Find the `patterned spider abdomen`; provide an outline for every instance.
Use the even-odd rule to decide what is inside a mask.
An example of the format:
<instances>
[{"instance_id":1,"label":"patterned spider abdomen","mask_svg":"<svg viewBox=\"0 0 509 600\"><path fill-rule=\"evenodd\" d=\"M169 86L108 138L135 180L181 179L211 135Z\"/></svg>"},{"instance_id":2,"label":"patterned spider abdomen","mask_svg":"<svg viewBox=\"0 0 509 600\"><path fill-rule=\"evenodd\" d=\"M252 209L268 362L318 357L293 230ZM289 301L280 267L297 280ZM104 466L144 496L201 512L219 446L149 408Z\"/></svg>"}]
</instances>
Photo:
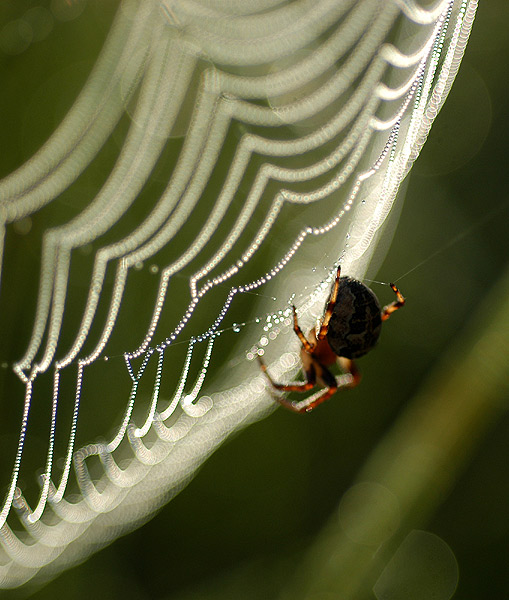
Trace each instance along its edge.
<instances>
[{"instance_id":1,"label":"patterned spider abdomen","mask_svg":"<svg viewBox=\"0 0 509 600\"><path fill-rule=\"evenodd\" d=\"M368 352L376 343L379 337L382 323L381 316L381 307L376 296L369 288L359 281L349 277L340 277L339 282L338 294L330 320L326 338L332 350L339 356L352 359L362 356Z\"/></svg>"}]
</instances>

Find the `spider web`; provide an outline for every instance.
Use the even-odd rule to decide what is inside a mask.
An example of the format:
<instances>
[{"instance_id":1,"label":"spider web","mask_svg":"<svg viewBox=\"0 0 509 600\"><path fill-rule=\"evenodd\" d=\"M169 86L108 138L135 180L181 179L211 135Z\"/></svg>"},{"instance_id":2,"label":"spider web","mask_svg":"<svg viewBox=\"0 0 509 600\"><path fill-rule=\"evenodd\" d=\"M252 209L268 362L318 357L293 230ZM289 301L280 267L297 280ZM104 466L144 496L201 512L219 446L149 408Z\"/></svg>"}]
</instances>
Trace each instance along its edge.
<instances>
[{"instance_id":1,"label":"spider web","mask_svg":"<svg viewBox=\"0 0 509 600\"><path fill-rule=\"evenodd\" d=\"M346 274L363 277L392 209L399 186L418 155L459 67L476 9L476 1L442 0L421 5L412 0L253 2L127 1L122 2L104 47L85 86L57 130L31 159L0 182L2 258L1 328L10 369L2 369L4 396L14 401L2 420L10 438L5 454L10 462L0 520L0 586L15 587L35 577L49 578L148 519L161 504L176 494L227 436L272 411L274 404L254 357L264 352L274 378L282 381L296 373L298 343L291 330L291 302L296 302L303 327L310 327L320 313L338 261ZM102 149L121 139L114 161L96 189L82 183L98 179L94 169L108 162Z\"/></svg>"}]
</instances>

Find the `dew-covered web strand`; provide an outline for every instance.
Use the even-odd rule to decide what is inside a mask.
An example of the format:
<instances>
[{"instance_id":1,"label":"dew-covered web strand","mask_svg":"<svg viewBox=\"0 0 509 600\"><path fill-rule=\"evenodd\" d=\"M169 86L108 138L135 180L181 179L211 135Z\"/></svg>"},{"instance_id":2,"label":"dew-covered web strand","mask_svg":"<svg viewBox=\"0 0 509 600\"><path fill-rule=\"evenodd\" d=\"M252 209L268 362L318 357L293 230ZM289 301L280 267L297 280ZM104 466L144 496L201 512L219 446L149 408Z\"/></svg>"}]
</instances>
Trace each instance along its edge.
<instances>
[{"instance_id":1,"label":"dew-covered web strand","mask_svg":"<svg viewBox=\"0 0 509 600\"><path fill-rule=\"evenodd\" d=\"M101 192L85 210L71 222L59 228L49 230L44 238L40 286L33 333L25 355L19 362L18 371L30 368L43 338L44 330L49 327L44 357L33 367L34 372L44 372L50 364L55 353L59 337L64 305L67 293L67 280L72 248L89 243L114 224L120 218L135 199L137 189L148 176L157 157L157 146L154 142L152 126L147 131L131 128L133 132L129 143L125 145L122 152L124 159L117 162L111 175ZM159 56L159 60L153 60L153 68L148 70L146 81L148 92L140 97L145 100L140 105L140 117L144 121L148 119L158 103L161 111L161 94L157 90L161 72L168 68L168 61ZM149 145L147 137L151 139L153 148L148 155L140 155L142 148ZM126 185L132 179L136 179L136 188L127 190ZM160 37L154 31L154 44L158 45ZM114 185L115 176L122 181ZM112 201L112 194L118 201Z\"/></svg>"},{"instance_id":2,"label":"dew-covered web strand","mask_svg":"<svg viewBox=\"0 0 509 600\"><path fill-rule=\"evenodd\" d=\"M0 182L0 198L11 201L4 205L6 221L10 222L32 213L46 203L54 199L85 168L111 132L122 113L124 107L118 103L115 92L121 81L125 91L132 90L140 76L139 71L144 60L144 52L139 49L146 46L139 42L153 22L150 11L141 5L134 20L126 18L122 10L118 12L101 53L85 86L61 124L40 150L27 162Z\"/></svg>"},{"instance_id":3,"label":"dew-covered web strand","mask_svg":"<svg viewBox=\"0 0 509 600\"><path fill-rule=\"evenodd\" d=\"M201 389L201 384L205 375L207 366L205 363L204 365L201 376L201 383L199 380L198 382L194 389L199 391L200 387ZM152 412L152 417L155 413L155 404L153 404L154 408ZM139 379L140 373L136 378L136 384ZM136 389L136 385L133 386L134 393ZM147 419L147 423L149 423L151 419ZM195 391L193 395L196 396L197 392ZM124 427L120 428L124 430ZM211 344L209 347L210 347L211 350ZM162 352L161 355L162 357Z\"/></svg>"},{"instance_id":4,"label":"dew-covered web strand","mask_svg":"<svg viewBox=\"0 0 509 600\"><path fill-rule=\"evenodd\" d=\"M289 252L275 267L267 272L265 278L244 285L237 288L232 288L224 306L224 311L221 311L209 330L201 336L203 342L207 339L207 353L202 368L189 396L196 399L203 383L208 364L212 351L213 341L220 331L219 327L228 309L228 307L236 293L253 293L252 291L280 272L292 258L291 250L297 250L304 240L306 236L311 234L318 235L325 233L337 225L333 218L329 223L319 228L311 228L309 227L304 230L302 239L298 238ZM16 457L14 471L9 490L10 501L12 501L16 492L16 482L19 470L21 459L21 451L24 443L28 418L28 413L30 406L31 389L32 379L26 379L27 395L21 432L18 445L18 451ZM96 507L100 508L100 500L96 495L93 499L93 491L91 487L91 481L87 480L86 476L86 472L82 467L83 457L93 451L94 448L99 448L99 446L91 445L90 448L81 450L76 452L76 468L83 494L87 496L89 501ZM79 398L81 391L81 377L79 377L76 389L75 418L73 416L73 423L69 443L69 450L66 461L66 471L70 464L73 453L72 451L77 420L77 411L79 404ZM129 355L124 355L128 372L132 380L133 388L132 398L133 402L136 395L138 382L143 374L143 370L134 371L130 362ZM147 430L148 424L152 418L156 421L156 408L158 394L157 387L157 377L154 388L152 402L149 412L149 416L145 422L144 426L138 429L138 432ZM404 2L407 12L415 16L430 18L430 13L425 11L419 14L413 3L409 2ZM161 365L165 345L163 344L155 349L151 348L146 350L144 359L148 361L154 352L158 352ZM65 487L65 476L59 487L58 493L53 496L53 499L62 498ZM63 277L63 270L60 266L64 264L65 255L65 251L57 258L60 260L59 277ZM206 283L203 288L197 292L198 300L202 298L209 288ZM177 389L179 401L185 386L187 375L180 380L185 383ZM252 111L246 110L246 118L248 119L258 111L255 107ZM48 495L49 485L45 481L43 487L43 495ZM41 512L41 504L40 502L33 515L38 516ZM385 189L385 193L390 196L392 192L392 188L389 184ZM58 318L52 322L53 332L59 323ZM374 225L379 224L382 217L385 209L381 211L381 217L376 219ZM389 164L392 164L394 150L391 148ZM86 363L79 362L81 375ZM389 121L381 124L386 127L390 127L393 124ZM52 460L52 449L48 454L48 462ZM233 331L243 324L237 324L232 326ZM52 416L52 431L54 434L54 416ZM176 340L171 339L168 343L174 343ZM52 436L50 436L50 446L52 446ZM59 303L62 304L63 298L60 298ZM47 471L51 469L47 464ZM58 377L55 380L58 385ZM445 90L448 85L444 85ZM306 114L302 112L298 115ZM52 341L56 343L56 338ZM162 369L158 369L159 374ZM270 117L269 112L266 116ZM94 361L97 357L98 356L94 356ZM398 120L399 115L395 118ZM397 172L395 178L397 180ZM43 365L38 365L42 368Z\"/></svg>"},{"instance_id":5,"label":"dew-covered web strand","mask_svg":"<svg viewBox=\"0 0 509 600\"><path fill-rule=\"evenodd\" d=\"M21 425L17 446L13 469L4 505L0 514L0 530L6 522L17 488L17 484L20 470L23 451L26 436L32 393L32 383L27 381L26 386Z\"/></svg>"},{"instance_id":6,"label":"dew-covered web strand","mask_svg":"<svg viewBox=\"0 0 509 600\"><path fill-rule=\"evenodd\" d=\"M42 369L44 369L45 366L48 362L49 358L46 353L45 358L47 359L42 361L42 365L38 366L39 370ZM38 339L42 336L39 335L35 337L37 338L31 338L34 339ZM58 328L59 321L57 318L56 325ZM42 322L40 319L37 321L41 323ZM54 338L56 334L53 334L53 338ZM23 361L21 362L25 362L27 361ZM33 353L34 352L30 353L33 354Z\"/></svg>"},{"instance_id":7,"label":"dew-covered web strand","mask_svg":"<svg viewBox=\"0 0 509 600\"><path fill-rule=\"evenodd\" d=\"M46 365L48 361L48 360L44 361L43 362L43 363L40 367L40 368L44 368L44 366L43 365ZM33 339L38 339L42 336L38 335ZM42 323L42 322L39 318L37 322ZM92 314L92 311L89 311L89 314ZM83 339L83 336L80 336L81 339ZM29 353L32 355L33 353L34 352ZM65 359L63 362L65 363ZM46 295L47 297L49 296L47 295ZM54 335L53 337L55 337ZM25 360L24 362L26 362ZM58 321L57 322L58 324Z\"/></svg>"},{"instance_id":8,"label":"dew-covered web strand","mask_svg":"<svg viewBox=\"0 0 509 600\"><path fill-rule=\"evenodd\" d=\"M40 372L44 372L48 367L56 350L64 307L66 282L71 252L66 248L52 254L51 250L45 253L46 268L41 272L52 274L54 269L55 278L53 282L49 281L48 277L41 276L40 290L33 335L24 357L15 366L15 371L24 383L28 386L28 382L32 382ZM46 326L46 319L51 313L50 326L45 353L42 359L32 368L32 372L26 377L24 369L29 368L32 360L42 339L43 331ZM80 393L80 388L78 379L77 392L69 448L62 480L65 487L70 466ZM47 464L43 487L42 498L46 498L48 491L48 479L53 456L54 430L54 414L49 444ZM19 444L14 473L8 496L8 504L12 499L12 493L17 479L25 435L26 423L24 423L22 433ZM83 236L83 229L80 224L83 219L83 215L75 223L63 229L63 236L67 228L70 231L79 231ZM50 232L58 245L58 239L60 234L56 231ZM102 224L103 229L107 224L103 213ZM58 388L58 377L56 372L55 377L55 384ZM27 392L29 396L27 400L29 406L31 399L31 393ZM90 222L85 225L91 231ZM92 218L92 226L97 222ZM157 84L157 71L154 76ZM97 226L95 228L94 235L97 235ZM136 194L131 194L130 198L134 198ZM147 100L151 102L150 93ZM78 244L74 238L73 244ZM51 264L53 256L55 263ZM122 190L116 189L117 194ZM96 200L97 207L100 203ZM49 289L54 285L54 290Z\"/></svg>"},{"instance_id":9,"label":"dew-covered web strand","mask_svg":"<svg viewBox=\"0 0 509 600\"><path fill-rule=\"evenodd\" d=\"M250 292L266 283L281 271L293 256L308 234L320 235L328 231L340 221L336 218L321 228L307 228L276 266L259 279L235 288L231 288L221 310L211 326L200 338L192 338L189 345L189 349L178 392L170 406L175 407L181 398L195 341L201 341L208 339L207 349L200 374L190 394L186 395L185 412L192 410L192 404L197 397L205 379L213 347L214 339L224 330L218 330L234 298L237 293ZM149 349L145 354L140 370L135 374L131 365L131 360L140 354L136 353L126 353L124 357L133 385L131 395L122 425L115 438L107 447L112 450L118 446L127 430L134 405L138 384L152 353L154 349ZM189 306L185 316L169 337L156 347L161 356L165 349L172 345L183 330L198 302L194 300ZM156 404L152 404L152 421L156 412ZM167 410L159 416L171 414L174 409L170 411ZM201 298L210 288L205 288L200 295ZM230 327L235 331L239 324ZM353 202L354 196L349 200L348 205ZM148 420L145 427L148 432Z\"/></svg>"},{"instance_id":10,"label":"dew-covered web strand","mask_svg":"<svg viewBox=\"0 0 509 600\"><path fill-rule=\"evenodd\" d=\"M266 222L262 225L249 250L244 253L241 260L231 267L221 275L215 278L212 283L220 283L238 271L240 267L250 259L270 230L271 226L280 210L284 199L293 202L308 202L323 198L332 192L343 183L346 178L346 174L352 170L353 166L349 162L341 173L335 176L330 183L325 185L319 190L313 193L301 194L292 193L283 189L275 200ZM396 115L385 123L376 119L376 128L381 130L394 124L396 133L402 115L408 106L423 75L422 65L416 72L416 78L412 83L406 98ZM227 240L223 248L230 249L240 233L241 229L240 220L247 222L248 218L241 215L239 219L239 224L234 228L233 233ZM207 274L213 268L206 266L196 273L193 279L192 287L193 293L199 295L195 288L197 280ZM225 250L221 249L216 254L214 258L209 264L215 266L226 254ZM369 139L370 126L367 129L363 148ZM357 152L357 161L363 153L363 150ZM371 175L373 171L363 175L364 179ZM208 283L201 289L204 290L212 284ZM349 210L348 202L344 210Z\"/></svg>"},{"instance_id":11,"label":"dew-covered web strand","mask_svg":"<svg viewBox=\"0 0 509 600\"><path fill-rule=\"evenodd\" d=\"M361 181L365 181L377 172L385 159L392 160L392 149L397 138L397 127L390 136L381 154L367 174L358 178L347 201L336 217L321 227L308 227L304 228L281 260L274 267L259 279L235 288L231 288L223 307L212 325L202 337L202 339L209 339L207 350L200 375L191 393L185 398L190 398L192 403L197 396L203 384L212 350L214 338L219 334L218 328L223 320L234 297L237 293L250 292L266 283L280 272L287 265L308 235L323 235L338 225L344 215L352 206L361 186ZM129 374L133 382L132 392L123 423L115 439L110 443L109 448L116 448L126 432L134 404L138 383L150 356L154 350L147 351L138 375L134 373L131 366L131 359L139 355L139 350L124 355ZM164 350L175 342L190 318L198 302L210 288L214 286L216 282L209 282L200 291L197 298L193 299L182 320L177 326L172 334L163 342L158 345L157 349L161 357ZM185 371L187 371L194 342L193 337L186 361ZM152 404L151 413L153 419L156 411L156 404ZM148 431L148 421L142 431ZM238 323L231 328L238 329ZM182 387L182 381L178 389Z\"/></svg>"},{"instance_id":12,"label":"dew-covered web strand","mask_svg":"<svg viewBox=\"0 0 509 600\"><path fill-rule=\"evenodd\" d=\"M219 17L197 3L172 3L170 21L175 21L175 26L181 23L190 34L201 40L204 49L217 63L235 66L249 66L265 64L279 60L282 55L295 53L299 49L315 42L332 26L343 18L347 19L354 0L346 0L339 3L335 0L322 0L313 2L305 1L293 5L284 3L276 4L274 10L261 10L259 14L249 11L247 15L232 14L226 19L223 12ZM370 2L361 2L361 10L373 13L373 8ZM186 10L188 5L193 10Z\"/></svg>"},{"instance_id":13,"label":"dew-covered web strand","mask_svg":"<svg viewBox=\"0 0 509 600\"><path fill-rule=\"evenodd\" d=\"M128 259L130 263L133 262L146 259L148 254L147 253L151 254L156 251L157 247L159 247L163 244L168 242L168 235L171 236L175 234L171 232L176 230L178 223L175 224L170 222L169 221L168 226L172 228L168 230L168 234L164 234L164 237L160 237L163 233L164 229L159 233L157 235L155 239L151 240L147 246L147 250L145 251L142 249L134 255ZM184 255L185 260L180 259L173 265L168 269L164 273L165 277L169 277L172 273L181 268L195 255L202 246L201 242L192 245L187 257ZM202 236L205 244L211 234L206 232L212 228L205 226L201 235ZM183 208L183 216L187 218L188 213L194 204L196 200L192 200L191 204L187 208ZM235 234L232 234L237 238L242 229L239 222L238 226L234 227ZM197 273L197 277L202 277L206 274L202 269ZM231 199L227 199L225 205L221 210L224 211L228 205ZM267 152L267 148L266 145L271 143L268 141L264 141L265 146L263 148L264 152ZM245 116L240 113L237 115L233 115L244 120ZM228 240L227 244L230 248L234 240ZM216 221L219 219L221 212L216 218L211 215L210 219L215 219ZM247 222L248 219L244 216L239 218L244 222ZM237 153L232 165L234 165L239 155ZM221 202L221 198L216 206L218 207ZM252 148L249 152L253 152L256 148ZM287 155L290 150L290 145L288 151L284 153ZM297 148L296 146L292 152L296 152ZM252 210L254 208L254 204L253 206L248 210ZM292 201L296 201L296 199L291 198ZM243 140L241 143L241 149L242 147ZM182 208L186 205L182 204ZM310 201L311 197L307 200ZM315 175L319 174L315 172ZM178 210L182 212L180 208ZM350 165L350 170L352 167ZM293 174L293 179L295 176ZM159 240L156 238L161 238Z\"/></svg>"},{"instance_id":14,"label":"dew-covered web strand","mask_svg":"<svg viewBox=\"0 0 509 600\"><path fill-rule=\"evenodd\" d=\"M193 352L189 352L186 364L179 388L178 392L173 400L170 404L171 410L161 414L160 416L166 418L171 414L181 399L183 388L185 384L190 357ZM190 401L194 400L197 396L201 387L206 374L208 363L212 349L212 338L208 346L207 356L199 378L193 390L190 395L186 396ZM137 437L141 437L146 434L156 414L157 395L155 391L150 413L143 427L136 430ZM130 372L134 384L131 396L130 409L132 409L136 392L137 386L148 360L152 353L148 352L138 373ZM112 451L116 447L123 437L130 419L126 418L116 438L108 446L108 451ZM241 327L245 326L248 322L234 324L228 328L221 329L214 332L214 335L218 335L226 331L231 330L238 332ZM469 230L461 234L439 251L444 250L451 245L469 233ZM162 360L163 352L159 350L160 354L160 368L158 368L159 380L162 367ZM379 168L383 156L387 155L387 149L376 163L376 168ZM486 221L494 215L488 213L482 221ZM388 154L393 156L394 141L392 141L392 148ZM210 330L204 335L204 339L210 335ZM191 339L190 348L194 345L195 340ZM157 377L154 391L158 390ZM184 343L184 341L179 341L172 344ZM259 322L259 318L250 322ZM250 291L245 290L246 293L255 293ZM430 260L436 253L429 257ZM384 282L376 282L386 285ZM480 222L478 226L483 225ZM128 409L128 413L132 412Z\"/></svg>"},{"instance_id":15,"label":"dew-covered web strand","mask_svg":"<svg viewBox=\"0 0 509 600\"><path fill-rule=\"evenodd\" d=\"M446 250L483 226L509 205L509 200L493 208L490 212L484 215L479 221L458 234L450 241L394 281L399 281L426 263L440 253ZM181 400L185 384L192 354L192 349L196 341L195 337L190 340L181 340L173 342L173 345L189 343L189 350L178 389L172 401L164 412L160 414L161 420L166 420L173 412ZM144 426L135 431L136 437L143 437L147 432L154 419L162 369L163 351L159 351L159 360L153 399L150 412ZM212 351L214 337L210 337L208 346L207 355L199 377L191 393L186 396L188 406L196 399L203 383ZM152 350L145 354L144 360L138 371L134 373L127 358L123 355L128 367L128 371L133 381L133 387L129 404L131 409L135 398L138 384L152 354ZM263 319L257 318L241 323L235 323L230 327L216 330L213 335L217 336L228 331L239 332L241 327L268 319L271 314L266 314ZM126 418L117 436L106 448L108 452L113 452L123 438L130 419ZM39 507L29 517L32 523L39 518L42 511ZM53 497L54 502L62 497L65 487L65 483ZM389 283L364 278L363 281L385 285ZM44 496L46 496L49 485L49 479L44 479ZM68 472L70 466L69 453L66 467L64 473ZM203 337L204 340L211 335L210 330ZM15 488L11 487L11 494L15 496ZM63 484L68 477L63 476ZM245 293L255 294L255 292L246 291ZM29 418L27 412L25 421ZM52 424L52 436L54 428ZM275 296L270 298L276 300ZM41 506L42 498L39 504Z\"/></svg>"},{"instance_id":16,"label":"dew-covered web strand","mask_svg":"<svg viewBox=\"0 0 509 600\"><path fill-rule=\"evenodd\" d=\"M195 399L203 383L212 350L212 343L218 327L224 317L233 298L237 292L250 291L270 280L284 268L309 234L322 235L330 230L338 224L345 213L349 211L360 188L361 182L366 180L377 172L386 156L391 161L393 157L393 150L399 127L398 121L382 153L369 171L359 177L347 202L339 214L326 225L316 228L305 227L283 259L263 277L254 282L231 290L221 312L212 326L206 334L210 339L207 352L201 373L189 398ZM124 420L116 437L108 446L108 450L116 448L127 431L135 400L138 384L153 350L149 350L146 354L139 371L136 375L131 367L130 357L134 355L125 354L125 359L129 374L133 382L133 386ZM198 298L191 304L184 318L173 334L157 347L162 362L163 350L176 338L193 312L197 302L216 282L211 282L202 288L198 294ZM73 448L76 422L74 419L64 471L58 491L54 498L56 500L61 498L67 482ZM157 395L154 395L151 412L144 426L136 431L146 433L155 415L157 400ZM79 391L77 391L75 410L76 420L79 403ZM408 104L409 100L404 104Z\"/></svg>"}]
</instances>

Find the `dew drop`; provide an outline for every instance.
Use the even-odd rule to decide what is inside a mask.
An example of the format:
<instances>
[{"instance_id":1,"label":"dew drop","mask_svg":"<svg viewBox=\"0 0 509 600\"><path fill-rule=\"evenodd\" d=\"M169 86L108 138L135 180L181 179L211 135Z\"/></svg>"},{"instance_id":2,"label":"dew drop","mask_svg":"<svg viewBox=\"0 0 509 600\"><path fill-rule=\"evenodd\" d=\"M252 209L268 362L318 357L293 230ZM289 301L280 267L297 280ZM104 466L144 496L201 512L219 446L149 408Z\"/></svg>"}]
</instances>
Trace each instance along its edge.
<instances>
[{"instance_id":1,"label":"dew drop","mask_svg":"<svg viewBox=\"0 0 509 600\"><path fill-rule=\"evenodd\" d=\"M235 323L233 323L232 330L233 328L233 332L238 333L240 332L241 328L239 324Z\"/></svg>"}]
</instances>

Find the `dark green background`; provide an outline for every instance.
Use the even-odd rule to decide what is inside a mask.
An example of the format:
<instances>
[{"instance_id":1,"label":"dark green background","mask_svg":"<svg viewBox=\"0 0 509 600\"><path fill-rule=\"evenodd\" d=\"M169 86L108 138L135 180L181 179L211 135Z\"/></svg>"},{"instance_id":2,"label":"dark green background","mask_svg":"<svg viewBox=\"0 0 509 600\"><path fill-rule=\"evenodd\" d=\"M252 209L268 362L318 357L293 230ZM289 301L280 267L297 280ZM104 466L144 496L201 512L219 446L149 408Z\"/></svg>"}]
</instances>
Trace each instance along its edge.
<instances>
[{"instance_id":1,"label":"dark green background","mask_svg":"<svg viewBox=\"0 0 509 600\"><path fill-rule=\"evenodd\" d=\"M204 466L194 481L150 522L37 591L5 592L5 597L29 597L39 600L56 596L76 600L93 597L117 599L275 598L320 527L324 524L370 452L423 381L507 265L509 204L507 177L509 114L506 62L509 58L509 4L504 0L481 3L467 52L455 86L411 175L399 224L389 251L375 279L393 281L429 257L424 264L397 282L409 303L386 327L380 348L362 360L363 385L302 419L281 410L227 442ZM1 57L0 129L2 133L0 175L5 175L24 162L49 135L72 102L87 75L108 30L116 3L93 1L76 20L56 24L51 34L16 57ZM502 418L480 443L449 497L426 527L449 543L458 561L461 579L455 598L465 600L509 598L507 570L509 559L509 418ZM19 0L0 6L2 24L36 4ZM465 234L456 244L446 245L459 234Z\"/></svg>"}]
</instances>

